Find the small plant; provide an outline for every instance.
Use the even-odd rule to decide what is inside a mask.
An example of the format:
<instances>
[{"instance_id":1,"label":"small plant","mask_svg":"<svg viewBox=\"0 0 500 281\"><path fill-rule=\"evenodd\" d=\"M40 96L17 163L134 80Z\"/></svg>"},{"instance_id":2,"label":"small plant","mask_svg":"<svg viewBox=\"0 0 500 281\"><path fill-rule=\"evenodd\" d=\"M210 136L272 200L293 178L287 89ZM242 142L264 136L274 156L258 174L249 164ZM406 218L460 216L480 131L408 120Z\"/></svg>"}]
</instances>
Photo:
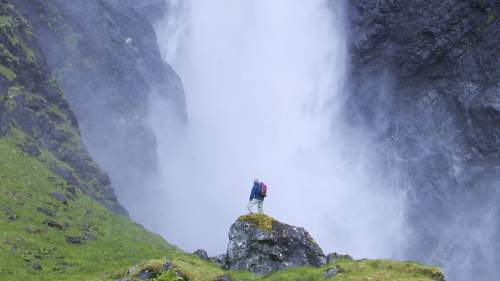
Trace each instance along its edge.
<instances>
[{"instance_id":1,"label":"small plant","mask_svg":"<svg viewBox=\"0 0 500 281\"><path fill-rule=\"evenodd\" d=\"M184 279L177 275L177 274L174 270L170 269L170 270L164 272L159 276L158 277L153 279L155 281L184 281L182 280Z\"/></svg>"}]
</instances>

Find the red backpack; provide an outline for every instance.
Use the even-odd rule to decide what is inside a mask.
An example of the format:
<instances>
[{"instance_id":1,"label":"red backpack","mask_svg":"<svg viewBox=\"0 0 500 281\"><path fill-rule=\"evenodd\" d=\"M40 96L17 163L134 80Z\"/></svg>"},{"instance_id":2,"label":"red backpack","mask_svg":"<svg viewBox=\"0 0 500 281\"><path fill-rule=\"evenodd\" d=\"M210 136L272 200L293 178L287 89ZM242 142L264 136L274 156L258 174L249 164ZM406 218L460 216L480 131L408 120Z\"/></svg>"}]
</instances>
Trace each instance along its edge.
<instances>
[{"instance_id":1,"label":"red backpack","mask_svg":"<svg viewBox=\"0 0 500 281\"><path fill-rule=\"evenodd\" d=\"M260 183L260 194L262 197L266 197L267 193L267 187L264 183Z\"/></svg>"}]
</instances>

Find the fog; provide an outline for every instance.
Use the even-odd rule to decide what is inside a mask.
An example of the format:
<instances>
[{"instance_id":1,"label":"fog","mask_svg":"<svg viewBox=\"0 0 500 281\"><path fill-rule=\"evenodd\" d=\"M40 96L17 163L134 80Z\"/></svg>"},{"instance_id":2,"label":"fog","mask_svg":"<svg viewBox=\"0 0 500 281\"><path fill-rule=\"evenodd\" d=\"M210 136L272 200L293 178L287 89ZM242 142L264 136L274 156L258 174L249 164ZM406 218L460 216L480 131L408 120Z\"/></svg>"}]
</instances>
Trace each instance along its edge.
<instances>
[{"instance_id":1,"label":"fog","mask_svg":"<svg viewBox=\"0 0 500 281\"><path fill-rule=\"evenodd\" d=\"M403 223L405 194L397 189L397 179L385 175L370 138L360 130L348 128L342 110L345 95L344 86L347 64L346 39L341 0L329 5L322 0L301 1L169 1L169 17L156 24L159 43L165 60L174 67L182 79L187 101L188 124L177 123L167 103L153 99L149 121L157 137L161 176L146 184L147 208L133 208L132 217L163 235L172 243L187 251L204 248L213 256L226 250L228 229L238 216L245 214L253 178L257 177L268 185L268 196L265 201L264 212L284 222L305 227L325 251L345 252L358 257L396 257L400 255L404 227Z\"/></svg>"}]
</instances>

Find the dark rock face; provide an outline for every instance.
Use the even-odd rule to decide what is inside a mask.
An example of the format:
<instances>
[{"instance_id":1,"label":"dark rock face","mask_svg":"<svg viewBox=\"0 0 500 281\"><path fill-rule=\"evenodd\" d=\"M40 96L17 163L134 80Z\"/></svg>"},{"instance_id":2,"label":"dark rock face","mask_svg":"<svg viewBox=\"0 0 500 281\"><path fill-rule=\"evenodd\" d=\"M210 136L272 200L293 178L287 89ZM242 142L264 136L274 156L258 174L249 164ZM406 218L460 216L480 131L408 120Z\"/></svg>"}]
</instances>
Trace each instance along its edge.
<instances>
[{"instance_id":1,"label":"dark rock face","mask_svg":"<svg viewBox=\"0 0 500 281\"><path fill-rule=\"evenodd\" d=\"M354 126L370 132L391 169L391 173L399 173L409 185L407 219L410 230L408 248L404 250L407 258L444 265L450 280L468 280L468 276L474 276L474 280L491 280L500 274L494 264L499 264L500 234L499 214L493 206L498 203L500 184L500 97L500 5L498 1L488 0L463 1L459 0L434 1L424 0L403 2L354 0L346 2L351 34L350 43L352 68L349 84L351 94L348 103L347 118ZM471 228L483 233L469 232Z\"/></svg>"},{"instance_id":2,"label":"dark rock face","mask_svg":"<svg viewBox=\"0 0 500 281\"><path fill-rule=\"evenodd\" d=\"M117 190L136 191L139 196L145 182L155 170L157 164L156 153L156 138L147 122L149 107L152 98L170 105L165 110L165 115L171 115L183 122L185 118L185 105L182 85L179 78L169 65L163 61L160 55L154 30L150 22L140 13L149 14L145 11L167 12L159 8L164 1L120 1L110 0L68 1L64 0L46 1L24 1L18 1L22 11L33 27L33 32L37 35L40 47L47 59L48 66L54 78L60 81L63 90L78 119L82 133L82 139L95 159L110 175ZM110 181L106 176L101 180Z\"/></svg>"},{"instance_id":3,"label":"dark rock face","mask_svg":"<svg viewBox=\"0 0 500 281\"><path fill-rule=\"evenodd\" d=\"M17 143L24 152L37 158L44 163L53 171L111 210L123 214L127 214L125 210L118 202L106 174L99 169L82 143L77 120L57 82L50 74L44 53L40 47L39 40L44 39L34 32L32 22L23 15L21 5L31 1L2 1L0 7L0 14L2 18L2 26L0 32L0 137L7 136L17 139ZM54 159L48 159L40 154L42 149L48 151Z\"/></svg>"},{"instance_id":4,"label":"dark rock face","mask_svg":"<svg viewBox=\"0 0 500 281\"><path fill-rule=\"evenodd\" d=\"M276 221L271 218L264 215L255 214L241 217L231 226L229 233L229 243L227 253L227 268L234 270L244 270L260 274L266 274L273 271L282 270L293 267L304 266L320 266L326 263L326 258L322 251L305 229L298 227L289 225ZM264 220L264 224L260 223Z\"/></svg>"}]
</instances>

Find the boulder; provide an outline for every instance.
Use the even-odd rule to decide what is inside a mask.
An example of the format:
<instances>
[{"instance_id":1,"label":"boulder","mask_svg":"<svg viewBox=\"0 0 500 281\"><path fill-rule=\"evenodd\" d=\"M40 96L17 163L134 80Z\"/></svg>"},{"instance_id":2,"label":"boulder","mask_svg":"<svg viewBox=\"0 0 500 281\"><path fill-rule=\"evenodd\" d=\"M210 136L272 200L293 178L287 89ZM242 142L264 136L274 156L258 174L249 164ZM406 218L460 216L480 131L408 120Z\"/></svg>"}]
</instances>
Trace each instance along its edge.
<instances>
[{"instance_id":1,"label":"boulder","mask_svg":"<svg viewBox=\"0 0 500 281\"><path fill-rule=\"evenodd\" d=\"M266 274L274 271L283 270L294 267L305 266L323 266L326 262L326 258L323 252L307 231L303 228L282 223L268 216L261 214L251 214L239 218L231 227L229 233L229 243L227 253L227 267L232 270L244 270L258 274Z\"/></svg>"},{"instance_id":2,"label":"boulder","mask_svg":"<svg viewBox=\"0 0 500 281\"><path fill-rule=\"evenodd\" d=\"M50 217L54 216L54 211L53 213L50 209L42 207L38 207L37 210L39 212L48 216L52 216Z\"/></svg>"},{"instance_id":3,"label":"boulder","mask_svg":"<svg viewBox=\"0 0 500 281\"><path fill-rule=\"evenodd\" d=\"M82 244L83 241L81 237L68 235L69 236L65 236L65 241L72 244Z\"/></svg>"},{"instance_id":4,"label":"boulder","mask_svg":"<svg viewBox=\"0 0 500 281\"><path fill-rule=\"evenodd\" d=\"M209 259L208 255L206 251L202 249L199 249L192 253L195 255L201 258L201 259L208 260L209 260Z\"/></svg>"},{"instance_id":5,"label":"boulder","mask_svg":"<svg viewBox=\"0 0 500 281\"><path fill-rule=\"evenodd\" d=\"M353 258L349 255L345 254L341 254L334 252L333 253L329 253L326 257L326 259L327 263L334 262L335 262L336 259L347 259L352 260Z\"/></svg>"},{"instance_id":6,"label":"boulder","mask_svg":"<svg viewBox=\"0 0 500 281\"><path fill-rule=\"evenodd\" d=\"M61 230L65 230L69 225L66 223L62 223L54 220L48 219L47 219L42 222L42 223L50 227L55 228Z\"/></svg>"},{"instance_id":7,"label":"boulder","mask_svg":"<svg viewBox=\"0 0 500 281\"><path fill-rule=\"evenodd\" d=\"M66 200L65 196L60 193L56 192L52 192L51 194L53 197L54 198L62 203L66 205L67 204L67 200Z\"/></svg>"},{"instance_id":8,"label":"boulder","mask_svg":"<svg viewBox=\"0 0 500 281\"><path fill-rule=\"evenodd\" d=\"M337 269L334 265L334 267L332 267L328 269L327 270L324 275L324 278L327 279L331 279L335 277L337 273Z\"/></svg>"},{"instance_id":9,"label":"boulder","mask_svg":"<svg viewBox=\"0 0 500 281\"><path fill-rule=\"evenodd\" d=\"M208 260L217 265L218 265L224 269L226 268L227 264L227 254L221 254L219 255L208 258L210 259Z\"/></svg>"}]
</instances>

